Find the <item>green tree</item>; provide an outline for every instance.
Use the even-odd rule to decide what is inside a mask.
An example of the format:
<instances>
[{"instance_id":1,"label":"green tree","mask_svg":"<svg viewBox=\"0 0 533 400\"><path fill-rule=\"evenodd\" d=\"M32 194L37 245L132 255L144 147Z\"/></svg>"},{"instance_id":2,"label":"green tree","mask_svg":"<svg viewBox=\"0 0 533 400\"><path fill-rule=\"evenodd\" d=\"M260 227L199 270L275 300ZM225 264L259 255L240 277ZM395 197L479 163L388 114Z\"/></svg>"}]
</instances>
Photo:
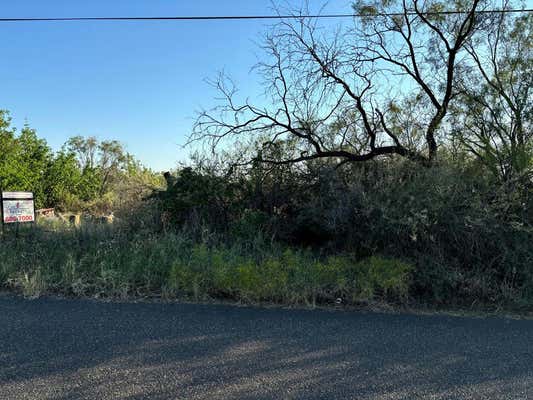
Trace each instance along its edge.
<instances>
[{"instance_id":1,"label":"green tree","mask_svg":"<svg viewBox=\"0 0 533 400\"><path fill-rule=\"evenodd\" d=\"M11 127L11 120L7 111L0 111L0 144L2 148L2 153L0 156L0 185L3 190L11 190L30 191L34 192L37 207L42 207L47 205L46 181L45 179L48 167L51 162L53 154L51 150L44 139L38 138L35 130L25 125L17 136L16 129Z\"/></svg>"},{"instance_id":2,"label":"green tree","mask_svg":"<svg viewBox=\"0 0 533 400\"><path fill-rule=\"evenodd\" d=\"M21 130L17 140L19 145L18 166L18 172L20 179L20 190L28 190L33 191L36 199L36 206L43 207L47 205L47 187L46 176L47 170L52 160L53 154L50 148L44 139L38 138L35 130L26 125Z\"/></svg>"},{"instance_id":3,"label":"green tree","mask_svg":"<svg viewBox=\"0 0 533 400\"><path fill-rule=\"evenodd\" d=\"M14 187L17 183L16 158L18 147L15 136L16 130L11 125L11 119L7 110L0 110L0 147L2 150L0 153L0 185L3 190L7 190Z\"/></svg>"},{"instance_id":4,"label":"green tree","mask_svg":"<svg viewBox=\"0 0 533 400\"><path fill-rule=\"evenodd\" d=\"M49 165L45 176L47 199L47 204L56 207L67 210L74 210L80 208L80 200L83 196L84 188L82 182L82 175L74 154L62 151L60 151L55 156Z\"/></svg>"},{"instance_id":5,"label":"green tree","mask_svg":"<svg viewBox=\"0 0 533 400\"><path fill-rule=\"evenodd\" d=\"M96 214L107 213L118 207L128 207L136 205L155 188L162 186L162 177L157 175L152 171L142 166L132 155L127 152L122 144L115 140L108 140L100 141L94 137L75 136L69 139L62 150L77 162L79 173L79 182L76 186L76 191L81 201L80 207Z\"/></svg>"},{"instance_id":6,"label":"green tree","mask_svg":"<svg viewBox=\"0 0 533 400\"><path fill-rule=\"evenodd\" d=\"M516 17L503 14L493 16L491 28L486 30L483 35L468 43L467 49L472 61L469 69L465 70L464 78L460 83L460 101L453 113L456 138L500 179L506 181L517 178L531 170L533 159L533 100L531 88L533 84L533 15L527 14Z\"/></svg>"},{"instance_id":7,"label":"green tree","mask_svg":"<svg viewBox=\"0 0 533 400\"><path fill-rule=\"evenodd\" d=\"M127 172L131 156L125 150L122 144L115 140L109 141L99 141L94 137L86 137L76 136L69 139L65 146L65 150L75 155L82 173L82 179L89 190L87 192L88 197L102 196L108 192L114 182Z\"/></svg>"}]
</instances>

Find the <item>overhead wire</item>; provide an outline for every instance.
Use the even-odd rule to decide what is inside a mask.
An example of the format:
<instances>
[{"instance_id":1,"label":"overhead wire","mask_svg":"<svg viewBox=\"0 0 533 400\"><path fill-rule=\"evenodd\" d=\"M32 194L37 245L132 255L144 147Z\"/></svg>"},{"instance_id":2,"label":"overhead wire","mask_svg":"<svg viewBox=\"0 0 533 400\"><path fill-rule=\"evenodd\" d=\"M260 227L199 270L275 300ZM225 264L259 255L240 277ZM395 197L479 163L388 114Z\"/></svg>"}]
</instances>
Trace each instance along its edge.
<instances>
[{"instance_id":1,"label":"overhead wire","mask_svg":"<svg viewBox=\"0 0 533 400\"><path fill-rule=\"evenodd\" d=\"M340 14L290 15L229 15L207 16L115 16L93 17L10 17L0 18L0 22L54 22L99 21L202 21L225 20L261 20L304 19L331 19L338 18L377 17L391 17L408 15L409 16L417 16L419 13L412 11L407 12L375 13L371 12L365 13ZM491 10L480 10L474 12L477 14L481 14L526 13L533 12L533 9L495 9ZM421 12L423 16L439 15L446 15L467 14L471 11L450 10L450 11Z\"/></svg>"}]
</instances>

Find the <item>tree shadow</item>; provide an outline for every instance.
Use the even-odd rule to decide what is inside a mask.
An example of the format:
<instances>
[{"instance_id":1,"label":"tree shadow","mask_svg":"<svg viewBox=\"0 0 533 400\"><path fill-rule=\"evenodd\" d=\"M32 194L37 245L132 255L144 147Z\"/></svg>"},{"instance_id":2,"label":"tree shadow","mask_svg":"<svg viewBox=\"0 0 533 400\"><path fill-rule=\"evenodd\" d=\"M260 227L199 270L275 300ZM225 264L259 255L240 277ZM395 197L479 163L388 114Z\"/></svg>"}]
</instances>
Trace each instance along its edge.
<instances>
[{"instance_id":1,"label":"tree shadow","mask_svg":"<svg viewBox=\"0 0 533 400\"><path fill-rule=\"evenodd\" d=\"M351 398L355 399L472 398L526 398L533 393L533 354L529 349L533 339L533 321L454 318L450 317L271 309L177 304L136 304L83 301L36 300L31 302L12 298L0 298L0 398L28 397L62 399L100 398L127 399L206 399Z\"/></svg>"}]
</instances>

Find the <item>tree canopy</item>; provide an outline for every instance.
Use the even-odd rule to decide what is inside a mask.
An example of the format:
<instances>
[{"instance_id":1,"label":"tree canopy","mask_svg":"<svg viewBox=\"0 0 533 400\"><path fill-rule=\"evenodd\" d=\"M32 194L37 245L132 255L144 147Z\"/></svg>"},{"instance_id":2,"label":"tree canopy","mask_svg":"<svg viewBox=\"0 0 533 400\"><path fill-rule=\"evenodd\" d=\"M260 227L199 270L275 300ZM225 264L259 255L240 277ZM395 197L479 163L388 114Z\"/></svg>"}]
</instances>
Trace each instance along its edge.
<instances>
[{"instance_id":1,"label":"tree canopy","mask_svg":"<svg viewBox=\"0 0 533 400\"><path fill-rule=\"evenodd\" d=\"M529 51L531 18L493 11L507 10L511 4L488 0L456 1L381 0L361 1L352 4L357 15L349 25L340 25L335 29L326 29L318 24L318 20L306 17L307 9L294 12L295 19L284 20L267 32L262 48L267 58L256 66L266 88L264 103L242 99L234 83L222 74L213 83L221 94L220 102L214 109L201 111L190 140L205 140L215 148L225 141L253 141L258 151L254 159L275 164L291 163L326 158L341 164L369 160L379 157L397 155L427 166L434 164L438 158L439 147L446 146L460 137L462 143L480 157L486 141L479 132L472 131L476 114L491 115L498 104L512 112L515 127L511 128L521 149L527 148L531 140L525 132L529 127L531 100L529 92L531 59ZM467 108L469 123L451 111ZM504 150L504 144L491 145L494 151ZM487 64L481 60L487 57L492 60Z\"/></svg>"},{"instance_id":2,"label":"tree canopy","mask_svg":"<svg viewBox=\"0 0 533 400\"><path fill-rule=\"evenodd\" d=\"M8 111L0 110L0 184L1 190L34 191L37 207L57 207L67 209L72 211L86 209L98 212L109 211L117 201L124 201L124 197L135 195L148 190L160 184L160 179L151 171L145 168L116 141L99 141L95 138L76 136L69 139L59 152L53 152L44 139L38 137L36 130L26 124L18 133L11 123Z\"/></svg>"}]
</instances>

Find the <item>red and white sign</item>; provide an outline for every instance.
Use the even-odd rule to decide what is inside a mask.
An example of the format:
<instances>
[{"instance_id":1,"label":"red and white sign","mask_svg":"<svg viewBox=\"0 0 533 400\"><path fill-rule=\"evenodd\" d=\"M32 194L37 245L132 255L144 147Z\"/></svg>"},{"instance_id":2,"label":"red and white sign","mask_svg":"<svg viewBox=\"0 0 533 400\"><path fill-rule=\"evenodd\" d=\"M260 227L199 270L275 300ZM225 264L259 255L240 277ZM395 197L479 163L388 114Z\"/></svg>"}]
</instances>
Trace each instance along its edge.
<instances>
[{"instance_id":1,"label":"red and white sign","mask_svg":"<svg viewBox=\"0 0 533 400\"><path fill-rule=\"evenodd\" d=\"M2 219L4 224L14 223L35 222L35 214L33 193L29 192L2 192Z\"/></svg>"}]
</instances>

